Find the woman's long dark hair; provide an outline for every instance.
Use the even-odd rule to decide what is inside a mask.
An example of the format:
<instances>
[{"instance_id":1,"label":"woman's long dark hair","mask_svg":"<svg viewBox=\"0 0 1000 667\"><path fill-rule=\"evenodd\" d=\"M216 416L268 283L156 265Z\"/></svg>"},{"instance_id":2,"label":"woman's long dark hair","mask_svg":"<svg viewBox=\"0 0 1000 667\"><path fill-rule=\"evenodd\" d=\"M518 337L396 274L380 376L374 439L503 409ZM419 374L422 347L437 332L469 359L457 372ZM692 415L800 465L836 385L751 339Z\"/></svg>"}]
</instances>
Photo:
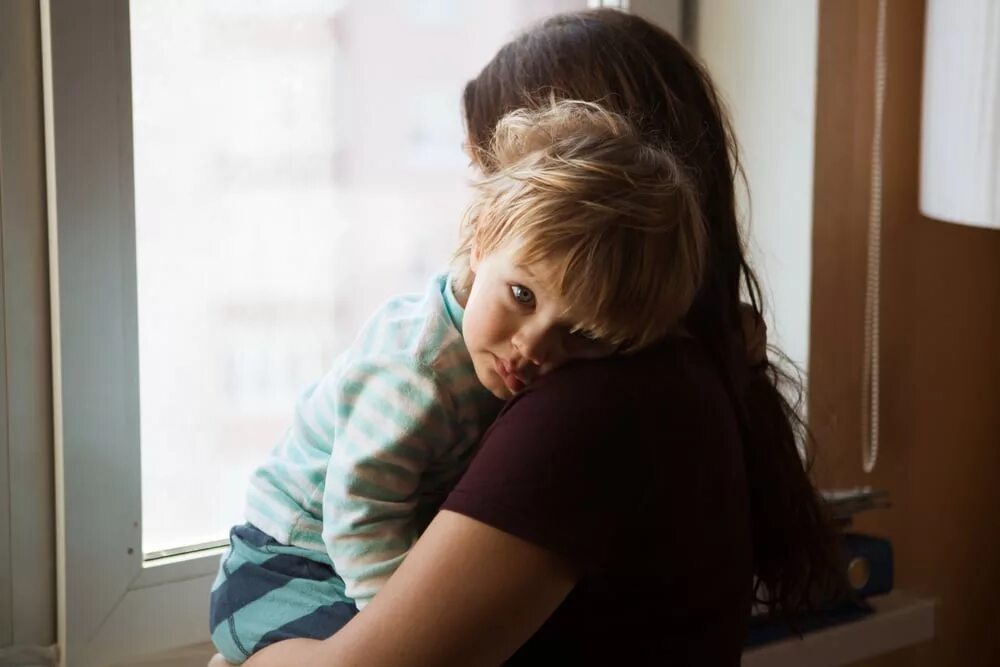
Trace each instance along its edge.
<instances>
[{"instance_id":1,"label":"woman's long dark hair","mask_svg":"<svg viewBox=\"0 0 1000 667\"><path fill-rule=\"evenodd\" d=\"M465 88L463 99L466 123L473 150L487 147L499 118L515 108L540 105L553 97L595 101L634 120L644 138L671 148L696 180L708 229L709 245L705 280L684 321L685 329L703 342L721 370L740 417L750 501L757 601L782 616L810 605L812 594L839 586L834 536L823 507L803 465L798 447L811 444L806 427L781 388L799 389L799 382L771 360L753 369L748 361L740 314L741 286L758 318L762 313L760 285L745 258L736 212L735 177L741 173L735 139L719 98L704 67L671 35L637 16L612 10L596 10L555 16L508 43ZM788 360L776 350L772 351L781 360Z\"/></svg>"}]
</instances>

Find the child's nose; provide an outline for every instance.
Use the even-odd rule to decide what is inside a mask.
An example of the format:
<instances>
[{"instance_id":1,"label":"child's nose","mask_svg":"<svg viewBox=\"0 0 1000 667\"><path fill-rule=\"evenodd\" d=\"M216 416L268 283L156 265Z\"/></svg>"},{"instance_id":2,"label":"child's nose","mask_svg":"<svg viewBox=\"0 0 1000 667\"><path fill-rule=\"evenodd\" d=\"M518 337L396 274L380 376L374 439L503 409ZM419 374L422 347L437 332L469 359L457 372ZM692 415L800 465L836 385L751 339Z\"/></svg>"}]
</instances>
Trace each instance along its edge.
<instances>
[{"instance_id":1,"label":"child's nose","mask_svg":"<svg viewBox=\"0 0 1000 667\"><path fill-rule=\"evenodd\" d=\"M557 337L554 332L548 329L525 329L518 332L512 341L519 354L537 367L550 366L557 355L556 345Z\"/></svg>"}]
</instances>

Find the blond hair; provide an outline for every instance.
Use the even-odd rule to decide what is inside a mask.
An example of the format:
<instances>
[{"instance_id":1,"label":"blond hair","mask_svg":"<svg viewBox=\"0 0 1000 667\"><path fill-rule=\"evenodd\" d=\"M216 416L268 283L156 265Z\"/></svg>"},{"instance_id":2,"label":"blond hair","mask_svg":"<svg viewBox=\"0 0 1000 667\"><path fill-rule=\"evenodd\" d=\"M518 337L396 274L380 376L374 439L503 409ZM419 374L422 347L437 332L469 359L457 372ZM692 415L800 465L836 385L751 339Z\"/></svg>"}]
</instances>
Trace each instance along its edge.
<instances>
[{"instance_id":1,"label":"blond hair","mask_svg":"<svg viewBox=\"0 0 1000 667\"><path fill-rule=\"evenodd\" d=\"M483 256L514 240L518 245L518 263L549 262L557 291L570 306L564 315L578 326L625 352L641 349L671 333L692 304L705 272L707 235L694 183L669 149L642 140L633 122L594 103L571 100L552 101L541 109L517 109L500 119L488 149L476 155L477 162L490 171L474 184L474 198L464 217L460 242L452 267L456 292L469 291L474 278L468 263L474 246Z\"/></svg>"}]
</instances>

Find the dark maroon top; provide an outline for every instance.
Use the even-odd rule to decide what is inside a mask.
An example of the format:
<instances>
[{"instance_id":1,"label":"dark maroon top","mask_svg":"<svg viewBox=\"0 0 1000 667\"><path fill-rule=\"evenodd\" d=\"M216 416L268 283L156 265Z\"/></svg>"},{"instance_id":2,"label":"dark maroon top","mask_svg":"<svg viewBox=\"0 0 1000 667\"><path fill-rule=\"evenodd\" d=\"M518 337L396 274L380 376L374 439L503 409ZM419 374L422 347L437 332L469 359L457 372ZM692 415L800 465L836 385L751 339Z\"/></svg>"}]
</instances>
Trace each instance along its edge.
<instances>
[{"instance_id":1,"label":"dark maroon top","mask_svg":"<svg viewBox=\"0 0 1000 667\"><path fill-rule=\"evenodd\" d=\"M583 578L544 626L522 647L509 664L692 665L738 665L751 607L752 558L747 489L736 417L720 377L697 341L676 340L641 354L572 364L536 381L509 403L485 436L481 450L443 506L568 557L583 568Z\"/></svg>"}]
</instances>

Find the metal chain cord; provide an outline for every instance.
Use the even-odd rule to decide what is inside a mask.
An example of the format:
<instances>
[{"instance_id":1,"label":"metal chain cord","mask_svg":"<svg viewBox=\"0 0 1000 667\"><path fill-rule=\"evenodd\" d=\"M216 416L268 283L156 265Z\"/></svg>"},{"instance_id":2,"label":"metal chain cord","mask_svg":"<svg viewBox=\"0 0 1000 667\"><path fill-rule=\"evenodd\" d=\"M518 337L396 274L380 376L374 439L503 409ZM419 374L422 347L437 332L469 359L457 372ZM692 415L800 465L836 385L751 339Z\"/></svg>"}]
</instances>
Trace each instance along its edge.
<instances>
[{"instance_id":1,"label":"metal chain cord","mask_svg":"<svg viewBox=\"0 0 1000 667\"><path fill-rule=\"evenodd\" d=\"M865 473L871 473L875 467L879 452L880 382L880 297L881 239L882 226L883 114L886 82L886 10L887 0L879 0L878 9L874 87L875 100L868 227L867 272L864 327L864 349L862 383L862 464Z\"/></svg>"}]
</instances>

